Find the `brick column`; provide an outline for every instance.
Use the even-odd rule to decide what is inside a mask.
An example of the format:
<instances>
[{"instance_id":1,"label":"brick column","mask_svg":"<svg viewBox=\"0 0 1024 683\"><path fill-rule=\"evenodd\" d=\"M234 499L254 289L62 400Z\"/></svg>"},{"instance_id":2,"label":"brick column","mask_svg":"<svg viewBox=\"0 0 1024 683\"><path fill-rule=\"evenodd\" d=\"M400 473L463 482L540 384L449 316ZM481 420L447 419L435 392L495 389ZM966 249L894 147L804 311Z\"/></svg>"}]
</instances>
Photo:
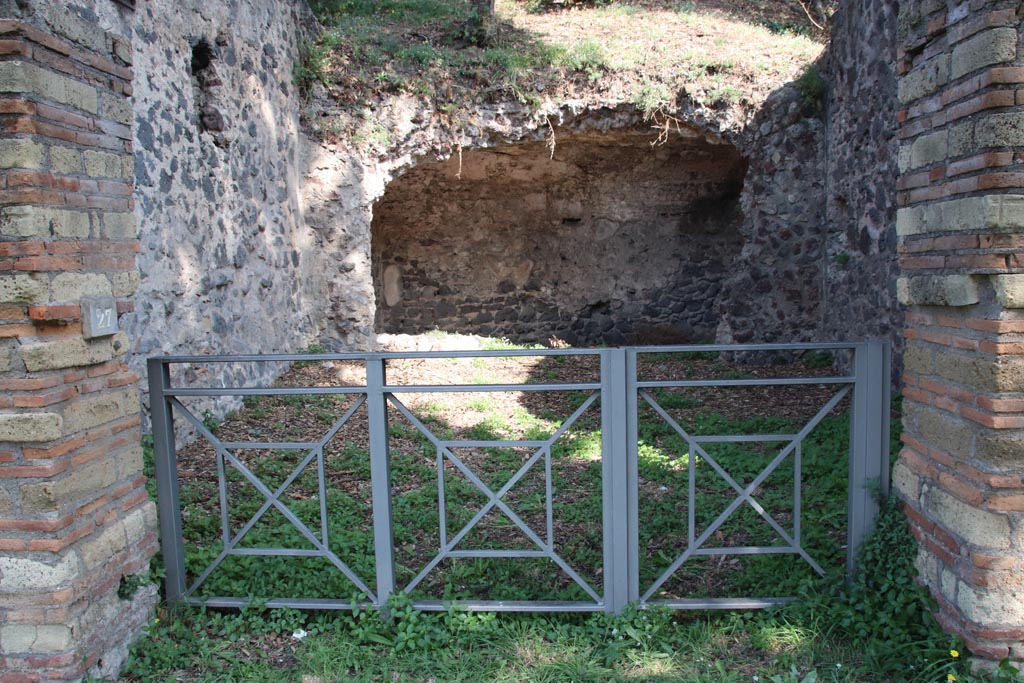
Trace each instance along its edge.
<instances>
[{"instance_id":1,"label":"brick column","mask_svg":"<svg viewBox=\"0 0 1024 683\"><path fill-rule=\"evenodd\" d=\"M897 220L901 273L899 295L908 307L904 383L904 447L893 477L921 545L918 568L940 605L940 618L946 629L962 636L977 657L1024 659L1024 275L1024 135L1024 62L1021 58L1019 3L997 0L901 2L900 106L900 207Z\"/></svg>"},{"instance_id":2,"label":"brick column","mask_svg":"<svg viewBox=\"0 0 1024 683\"><path fill-rule=\"evenodd\" d=\"M131 342L117 328L117 316L130 310L139 278L134 258L138 248L132 198L133 182L130 42L83 23L65 9L60 34L12 21L0 21L0 683L80 679L86 672L110 676L122 662L126 644L147 620L156 597L152 586L137 590L131 576L145 569L156 548L155 511L143 486L137 377L125 365Z\"/></svg>"}]
</instances>

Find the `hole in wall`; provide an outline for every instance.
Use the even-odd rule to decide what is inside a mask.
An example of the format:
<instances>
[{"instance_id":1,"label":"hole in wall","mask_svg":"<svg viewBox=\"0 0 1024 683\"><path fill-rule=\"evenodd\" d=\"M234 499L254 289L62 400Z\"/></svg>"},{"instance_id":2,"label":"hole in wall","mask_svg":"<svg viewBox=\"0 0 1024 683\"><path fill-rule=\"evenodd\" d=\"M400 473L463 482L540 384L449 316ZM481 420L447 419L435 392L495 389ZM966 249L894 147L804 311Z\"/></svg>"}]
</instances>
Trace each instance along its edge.
<instances>
[{"instance_id":1,"label":"hole in wall","mask_svg":"<svg viewBox=\"0 0 1024 683\"><path fill-rule=\"evenodd\" d=\"M204 37L193 44L191 52L190 71L192 76L198 77L201 73L208 68L213 61L215 53L212 46Z\"/></svg>"},{"instance_id":2,"label":"hole in wall","mask_svg":"<svg viewBox=\"0 0 1024 683\"><path fill-rule=\"evenodd\" d=\"M709 143L703 135L680 136L654 147L648 130L625 129L595 133L560 134L554 159L543 141L463 151L462 159L421 163L390 183L374 208L372 246L377 332L417 334L433 330L504 337L520 343L543 343L555 336L575 345L688 342L712 339L718 322L713 308L731 264L741 248L739 197L748 163L733 145Z\"/></svg>"}]
</instances>

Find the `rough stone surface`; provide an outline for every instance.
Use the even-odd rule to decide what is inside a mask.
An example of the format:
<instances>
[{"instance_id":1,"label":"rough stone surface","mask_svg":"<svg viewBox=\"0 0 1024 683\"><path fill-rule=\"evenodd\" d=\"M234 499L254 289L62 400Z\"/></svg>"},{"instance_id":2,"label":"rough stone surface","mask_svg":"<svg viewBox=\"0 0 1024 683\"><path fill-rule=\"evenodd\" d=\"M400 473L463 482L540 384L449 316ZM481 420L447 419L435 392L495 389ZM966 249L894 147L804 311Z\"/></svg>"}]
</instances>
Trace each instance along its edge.
<instances>
[{"instance_id":1,"label":"rough stone surface","mask_svg":"<svg viewBox=\"0 0 1024 683\"><path fill-rule=\"evenodd\" d=\"M983 548L1000 549L1009 547L1010 539L1010 527L1008 517L1004 514L988 512L963 502L940 488L931 488L924 493L924 508L931 518L942 524L951 532L963 538L966 542Z\"/></svg>"},{"instance_id":2,"label":"rough stone surface","mask_svg":"<svg viewBox=\"0 0 1024 683\"><path fill-rule=\"evenodd\" d=\"M905 305L945 306L960 307L975 304L980 301L979 284L977 278L967 275L945 275L929 276L900 277L897 283L899 301Z\"/></svg>"},{"instance_id":3,"label":"rough stone surface","mask_svg":"<svg viewBox=\"0 0 1024 683\"><path fill-rule=\"evenodd\" d=\"M992 282L999 303L1005 308L1011 308L1015 309L1024 308L1024 274L1008 274L992 276Z\"/></svg>"},{"instance_id":4,"label":"rough stone surface","mask_svg":"<svg viewBox=\"0 0 1024 683\"><path fill-rule=\"evenodd\" d=\"M420 333L434 328L505 337L518 342L543 342L554 336L576 345L699 341L712 338L717 324L712 306L741 243L736 229L738 196L746 165L736 149L694 131L652 147L655 135L643 129L576 135L554 134L558 142L553 155L547 143L537 142L470 151L445 162L419 165L392 182L375 208L373 224L373 265L378 291L377 330L392 333Z\"/></svg>"},{"instance_id":5,"label":"rough stone surface","mask_svg":"<svg viewBox=\"0 0 1024 683\"><path fill-rule=\"evenodd\" d=\"M821 257L824 274L817 337L832 340L888 339L893 349L892 377L897 383L902 373L900 359L903 346L903 306L897 301L896 206L895 178L897 174L899 144L893 125L897 109L896 89L897 3L893 0L874 0L844 3L833 21L833 35L827 55L825 78L829 85L826 107L828 126L824 192L826 237Z\"/></svg>"},{"instance_id":6,"label":"rough stone surface","mask_svg":"<svg viewBox=\"0 0 1024 683\"><path fill-rule=\"evenodd\" d=\"M318 333L324 303L320 285L323 253L302 217L299 112L300 99L292 76L312 22L307 4L291 0L190 0L140 3L136 9L133 66L136 75L133 98L136 206L141 243L138 264L144 276L137 293L135 313L123 318L126 331L138 342L131 362L143 376L145 358L170 353L246 353L294 351L307 345ZM253 364L218 368L222 376L207 380L238 384L272 378L280 367ZM215 132L202 125L201 109L214 106L221 114L224 129ZM208 67L193 69L193 49L203 43L214 55ZM107 223L104 230L125 233L135 226Z\"/></svg>"},{"instance_id":7,"label":"rough stone surface","mask_svg":"<svg viewBox=\"0 0 1024 683\"><path fill-rule=\"evenodd\" d=\"M44 442L56 440L62 436L62 419L60 415L53 413L17 413L19 414L0 415L0 441L29 442Z\"/></svg>"},{"instance_id":8,"label":"rough stone surface","mask_svg":"<svg viewBox=\"0 0 1024 683\"><path fill-rule=\"evenodd\" d=\"M1017 30L1013 28L997 28L976 34L953 49L951 61L951 78L956 79L986 66L1015 60L1017 53Z\"/></svg>"}]
</instances>

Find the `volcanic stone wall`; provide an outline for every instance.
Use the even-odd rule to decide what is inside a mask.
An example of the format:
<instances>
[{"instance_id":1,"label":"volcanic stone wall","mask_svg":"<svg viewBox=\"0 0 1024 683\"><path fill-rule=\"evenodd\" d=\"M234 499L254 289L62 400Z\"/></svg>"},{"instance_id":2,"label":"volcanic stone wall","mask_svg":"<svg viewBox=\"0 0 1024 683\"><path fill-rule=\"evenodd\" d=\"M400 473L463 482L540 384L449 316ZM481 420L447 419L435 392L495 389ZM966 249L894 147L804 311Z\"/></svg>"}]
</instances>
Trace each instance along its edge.
<instances>
[{"instance_id":1,"label":"volcanic stone wall","mask_svg":"<svg viewBox=\"0 0 1024 683\"><path fill-rule=\"evenodd\" d=\"M141 370L146 357L160 354L293 352L313 340L322 316L319 252L312 231L305 225L300 189L304 174L300 152L299 95L293 74L313 21L306 3L293 0L188 0L140 3L135 15L134 68L145 76L136 81L133 104L137 214L141 228L139 263L143 275L135 310L123 323L137 340L133 365ZM202 378L205 383L237 383L273 377L280 369L268 364L224 365L215 370L222 376Z\"/></svg>"},{"instance_id":2,"label":"volcanic stone wall","mask_svg":"<svg viewBox=\"0 0 1024 683\"><path fill-rule=\"evenodd\" d=\"M738 196L746 164L735 147L693 131L656 146L651 131L630 129L587 134L554 134L555 144L536 142L465 151L444 162L420 164L391 183L375 208L373 224L373 263L378 307L377 330L385 333L418 333L434 329L500 336L523 342L543 342L554 336L574 344L680 342L713 338L717 320L712 307L738 248Z\"/></svg>"}]
</instances>

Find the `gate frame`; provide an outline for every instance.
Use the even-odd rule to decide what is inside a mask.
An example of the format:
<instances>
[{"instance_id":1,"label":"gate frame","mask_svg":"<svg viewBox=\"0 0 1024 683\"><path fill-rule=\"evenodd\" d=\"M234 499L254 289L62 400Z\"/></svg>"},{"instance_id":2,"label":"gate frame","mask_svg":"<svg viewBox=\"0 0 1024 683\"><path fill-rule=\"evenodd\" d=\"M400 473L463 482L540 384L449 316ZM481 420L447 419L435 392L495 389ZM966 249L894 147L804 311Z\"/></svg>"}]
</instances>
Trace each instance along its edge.
<instances>
[{"instance_id":1,"label":"gate frame","mask_svg":"<svg viewBox=\"0 0 1024 683\"><path fill-rule=\"evenodd\" d=\"M296 354L156 357L147 360L161 535L167 602L241 608L250 602L244 598L197 598L187 595L179 488L173 420L176 397L319 394L362 394L367 402L376 577L375 593L365 605L383 607L396 588L394 573L391 482L387 406L389 398L404 392L600 391L602 432L603 596L598 602L532 601L459 601L459 608L495 611L601 611L620 614L630 602L643 607L662 603L677 609L750 609L788 602L793 598L731 598L664 602L640 600L639 570L638 414L641 388L663 386L740 386L808 384L844 384L852 386L847 515L847 580L853 578L858 550L878 514L878 493L889 495L889 463L890 348L887 342L760 344L622 347L595 349L380 353ZM520 385L387 385L385 367L387 359L593 355L600 357L600 383ZM798 352L817 351L852 351L852 375L800 378L643 382L636 376L640 354L713 352L722 353ZM189 363L290 362L362 359L366 367L365 387L274 388L270 387L174 388L171 382L170 365ZM277 598L266 601L267 608L290 607L302 609L349 609L352 601ZM432 611L449 609L444 601L415 601L413 607ZM267 446L253 441L247 449Z\"/></svg>"}]
</instances>

